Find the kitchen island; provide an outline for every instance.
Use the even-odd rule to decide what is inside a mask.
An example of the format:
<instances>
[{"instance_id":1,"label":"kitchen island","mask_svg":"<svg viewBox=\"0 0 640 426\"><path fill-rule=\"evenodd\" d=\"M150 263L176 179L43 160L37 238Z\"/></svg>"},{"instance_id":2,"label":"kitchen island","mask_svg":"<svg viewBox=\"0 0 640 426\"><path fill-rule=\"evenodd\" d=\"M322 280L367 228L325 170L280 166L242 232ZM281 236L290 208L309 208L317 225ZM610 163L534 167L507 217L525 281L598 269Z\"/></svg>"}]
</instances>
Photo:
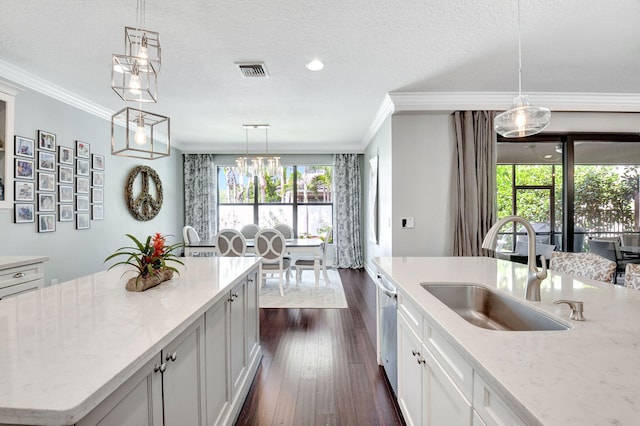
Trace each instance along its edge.
<instances>
[{"instance_id":1,"label":"kitchen island","mask_svg":"<svg viewBox=\"0 0 640 426\"><path fill-rule=\"evenodd\" d=\"M180 273L170 280L144 292L128 292L123 288L129 275L123 276L123 269L116 268L9 298L0 301L0 340L2 344L2 372L0 376L0 424L43 424L50 425L93 424L111 413L119 414L117 424L130 415L128 409L140 403L122 404L136 389L142 392L137 394L148 407L142 415L153 419L171 418L172 412L166 397L174 383L167 382L172 371L183 371L194 374L175 386L186 386L185 395L195 395L196 401L186 401L198 423L231 423L246 395L260 360L257 290L258 258L183 258L185 266L178 266Z\"/></svg>"},{"instance_id":2,"label":"kitchen island","mask_svg":"<svg viewBox=\"0 0 640 426\"><path fill-rule=\"evenodd\" d=\"M399 382L408 367L427 365L433 374L423 376L432 388L447 389L452 397L449 411L464 421L448 424L498 424L491 419L506 413L510 424L577 425L640 425L640 370L637 365L640 354L640 292L622 287L549 271L549 276L541 283L541 302L526 301L523 296L527 270L526 265L488 258L475 257L409 258L375 258L377 269L398 287L399 337ZM421 283L476 283L499 291L551 316L569 326L569 330L547 331L497 331L477 327L468 322L423 288ZM427 418L447 403L431 404L426 398L411 401L412 395L398 396L406 420L428 424ZM552 304L558 299L570 299L584 302L584 322L570 320L568 306ZM418 355L409 353L403 360L403 352L410 344ZM405 382L411 381L413 376L405 374Z\"/></svg>"}]
</instances>

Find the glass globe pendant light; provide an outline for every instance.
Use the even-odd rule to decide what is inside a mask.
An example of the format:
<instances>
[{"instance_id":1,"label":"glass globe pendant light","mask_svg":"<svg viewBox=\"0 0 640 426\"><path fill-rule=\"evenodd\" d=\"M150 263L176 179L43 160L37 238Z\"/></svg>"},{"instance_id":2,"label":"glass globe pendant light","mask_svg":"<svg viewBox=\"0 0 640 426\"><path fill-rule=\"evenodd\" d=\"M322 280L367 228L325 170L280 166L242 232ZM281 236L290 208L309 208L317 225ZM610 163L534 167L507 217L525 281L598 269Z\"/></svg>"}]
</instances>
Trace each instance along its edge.
<instances>
[{"instance_id":1,"label":"glass globe pendant light","mask_svg":"<svg viewBox=\"0 0 640 426\"><path fill-rule=\"evenodd\" d=\"M517 4L518 18L518 58L519 62L518 79L519 88L518 95L514 100L511 109L508 110L496 116L494 120L494 130L503 137L510 138L524 137L537 134L550 125L551 112L548 108L534 106L530 105L527 95L522 95L522 70L521 47L520 12L520 1L518 0Z\"/></svg>"}]
</instances>

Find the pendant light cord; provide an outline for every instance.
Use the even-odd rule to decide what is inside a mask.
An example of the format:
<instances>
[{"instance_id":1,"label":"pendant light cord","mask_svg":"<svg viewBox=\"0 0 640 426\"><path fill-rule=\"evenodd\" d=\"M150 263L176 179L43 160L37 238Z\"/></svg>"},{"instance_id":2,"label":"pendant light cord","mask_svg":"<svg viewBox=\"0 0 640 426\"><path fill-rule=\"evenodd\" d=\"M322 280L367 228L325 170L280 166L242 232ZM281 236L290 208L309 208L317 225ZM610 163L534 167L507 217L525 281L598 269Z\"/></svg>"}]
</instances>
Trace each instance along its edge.
<instances>
[{"instance_id":1,"label":"pendant light cord","mask_svg":"<svg viewBox=\"0 0 640 426\"><path fill-rule=\"evenodd\" d=\"M521 22L520 15L520 0L517 0L517 21L518 27L517 25L518 33L518 61L519 67L518 74L519 96L523 95L522 94L522 66L521 43L521 25L520 20Z\"/></svg>"}]
</instances>

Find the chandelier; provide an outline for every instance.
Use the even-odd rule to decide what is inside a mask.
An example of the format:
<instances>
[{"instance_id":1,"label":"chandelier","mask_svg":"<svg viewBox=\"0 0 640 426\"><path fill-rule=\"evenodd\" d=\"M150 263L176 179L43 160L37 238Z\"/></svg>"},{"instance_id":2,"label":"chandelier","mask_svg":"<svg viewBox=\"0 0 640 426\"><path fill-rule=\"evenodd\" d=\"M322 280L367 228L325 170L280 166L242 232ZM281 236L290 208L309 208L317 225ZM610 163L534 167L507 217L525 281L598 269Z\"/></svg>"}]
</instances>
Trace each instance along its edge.
<instances>
[{"instance_id":1,"label":"chandelier","mask_svg":"<svg viewBox=\"0 0 640 426\"><path fill-rule=\"evenodd\" d=\"M125 27L125 54L112 54L112 76L111 87L123 101L138 103L138 108L126 107L112 116L111 125L111 154L146 159L154 159L170 156L170 121L168 117L142 110L141 103L157 103L157 79L161 64L161 51L159 33L145 29L145 0L137 0L136 27Z\"/></svg>"},{"instance_id":2,"label":"chandelier","mask_svg":"<svg viewBox=\"0 0 640 426\"><path fill-rule=\"evenodd\" d=\"M527 95L522 95L522 66L521 43L520 14L520 1L518 0L517 5L518 29L518 59L519 63L518 74L518 85L519 89L518 94L514 99L511 109L508 110L496 116L494 120L494 128L498 134L508 138L523 137L537 134L550 125L551 112L548 108L531 106Z\"/></svg>"},{"instance_id":3,"label":"chandelier","mask_svg":"<svg viewBox=\"0 0 640 426\"><path fill-rule=\"evenodd\" d=\"M244 125L245 130L246 142L246 152L245 156L240 156L236 158L236 166L238 170L240 175L250 176L252 175L251 164L251 159L249 158L248 139L248 135L249 127L246 125Z\"/></svg>"},{"instance_id":4,"label":"chandelier","mask_svg":"<svg viewBox=\"0 0 640 426\"><path fill-rule=\"evenodd\" d=\"M247 157L248 155L248 129L265 129L265 137L266 151L265 156L255 156L251 161L251 167L253 174L258 175L266 174L270 176L276 176L280 171L280 157L276 156L270 155L269 151L268 136L268 130L270 126L267 124L245 124L243 126L247 133ZM248 158L245 156L247 166L248 168ZM236 160L237 165L241 157Z\"/></svg>"}]
</instances>

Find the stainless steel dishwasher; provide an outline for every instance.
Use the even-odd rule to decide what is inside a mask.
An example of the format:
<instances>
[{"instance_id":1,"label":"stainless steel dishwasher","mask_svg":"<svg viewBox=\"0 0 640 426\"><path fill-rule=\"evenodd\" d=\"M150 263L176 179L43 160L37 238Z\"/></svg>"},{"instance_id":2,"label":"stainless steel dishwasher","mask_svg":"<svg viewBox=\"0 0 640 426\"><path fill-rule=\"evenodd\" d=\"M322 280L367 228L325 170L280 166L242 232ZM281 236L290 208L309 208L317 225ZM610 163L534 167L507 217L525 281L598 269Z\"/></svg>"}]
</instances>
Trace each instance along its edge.
<instances>
[{"instance_id":1,"label":"stainless steel dishwasher","mask_svg":"<svg viewBox=\"0 0 640 426\"><path fill-rule=\"evenodd\" d=\"M380 353L382 364L388 380L395 395L397 395L397 292L395 286L380 273L377 278L378 298L378 315L380 339Z\"/></svg>"}]
</instances>

